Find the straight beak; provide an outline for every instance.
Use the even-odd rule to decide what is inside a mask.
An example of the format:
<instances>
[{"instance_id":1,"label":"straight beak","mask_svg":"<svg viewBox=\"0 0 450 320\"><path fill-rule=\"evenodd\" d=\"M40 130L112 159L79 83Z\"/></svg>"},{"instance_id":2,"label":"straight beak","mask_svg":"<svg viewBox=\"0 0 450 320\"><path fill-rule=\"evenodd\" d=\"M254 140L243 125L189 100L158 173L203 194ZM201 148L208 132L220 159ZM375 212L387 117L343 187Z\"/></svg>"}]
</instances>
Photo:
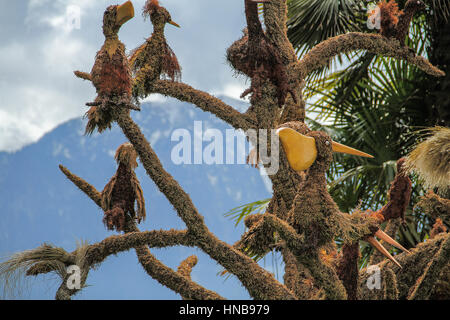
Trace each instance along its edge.
<instances>
[{"instance_id":1,"label":"straight beak","mask_svg":"<svg viewBox=\"0 0 450 320\"><path fill-rule=\"evenodd\" d=\"M350 155L355 155L370 158L375 158L371 155L358 150L344 145L333 141L332 144L332 149L334 152L352 154Z\"/></svg>"},{"instance_id":2,"label":"straight beak","mask_svg":"<svg viewBox=\"0 0 450 320\"><path fill-rule=\"evenodd\" d=\"M376 249L386 257L389 259L399 267L402 268L402 267L388 251L373 237L370 237L365 240L368 242Z\"/></svg>"},{"instance_id":3,"label":"straight beak","mask_svg":"<svg viewBox=\"0 0 450 320\"><path fill-rule=\"evenodd\" d=\"M116 20L116 24L120 26L122 25L134 17L134 9L133 5L131 1L128 1L117 7Z\"/></svg>"},{"instance_id":4,"label":"straight beak","mask_svg":"<svg viewBox=\"0 0 450 320\"><path fill-rule=\"evenodd\" d=\"M179 25L173 21L171 19L168 23L176 27L181 28L180 25Z\"/></svg>"},{"instance_id":5,"label":"straight beak","mask_svg":"<svg viewBox=\"0 0 450 320\"><path fill-rule=\"evenodd\" d=\"M405 248L383 231L382 230L378 230L375 234L378 238L401 250L405 252L410 253L410 251L409 251Z\"/></svg>"}]
</instances>

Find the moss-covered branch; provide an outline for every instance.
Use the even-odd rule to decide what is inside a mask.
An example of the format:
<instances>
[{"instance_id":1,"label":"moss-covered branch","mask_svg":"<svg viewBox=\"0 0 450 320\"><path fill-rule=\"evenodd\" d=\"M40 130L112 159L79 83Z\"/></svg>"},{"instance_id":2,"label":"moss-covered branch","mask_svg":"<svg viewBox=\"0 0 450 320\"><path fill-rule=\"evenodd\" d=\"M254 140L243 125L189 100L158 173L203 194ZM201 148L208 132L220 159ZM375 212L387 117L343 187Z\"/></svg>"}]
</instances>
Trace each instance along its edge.
<instances>
[{"instance_id":1,"label":"moss-covered branch","mask_svg":"<svg viewBox=\"0 0 450 320\"><path fill-rule=\"evenodd\" d=\"M247 115L241 113L232 107L228 105L219 99L205 92L193 88L187 84L165 80L158 80L153 83L151 89L152 92L175 98L181 101L192 103L204 111L211 113L218 117L220 119L228 123L235 128L246 130L254 126L254 119Z\"/></svg>"},{"instance_id":2,"label":"moss-covered branch","mask_svg":"<svg viewBox=\"0 0 450 320\"><path fill-rule=\"evenodd\" d=\"M237 276L237 277L248 291L253 298L258 299L295 299L294 295L283 285L274 279L273 275L262 268L251 259L224 242L219 240L209 231L204 222L204 218L200 215L189 196L168 172L163 167L159 159L140 129L127 113L122 113L118 119L118 123L128 140L133 144L146 171L149 176L174 207L177 213L187 226L190 233L195 237L197 246L199 247L213 259L219 263L227 270Z\"/></svg>"},{"instance_id":3,"label":"moss-covered branch","mask_svg":"<svg viewBox=\"0 0 450 320\"><path fill-rule=\"evenodd\" d=\"M427 194L424 195L416 205L415 208L420 208L429 216L434 219L440 218L443 221L450 227L450 200L441 197L430 190Z\"/></svg>"},{"instance_id":4,"label":"moss-covered branch","mask_svg":"<svg viewBox=\"0 0 450 320\"><path fill-rule=\"evenodd\" d=\"M299 62L297 66L300 78L304 79L314 70L327 64L331 59L339 54L357 50L366 50L372 53L395 58L405 60L410 64L415 65L427 74L440 77L445 76L444 72L431 64L428 60L421 56L417 56L407 47L401 45L398 41L386 38L378 34L369 34L357 32L346 33L326 40L317 45L306 54Z\"/></svg>"},{"instance_id":5,"label":"moss-covered branch","mask_svg":"<svg viewBox=\"0 0 450 320\"><path fill-rule=\"evenodd\" d=\"M99 206L99 207L103 209L101 204L102 202L102 198L101 193L97 191L95 187L88 183L83 179L77 176L68 170L68 169L61 165L59 165L60 170L64 173L67 178L71 181L84 193Z\"/></svg>"},{"instance_id":6,"label":"moss-covered branch","mask_svg":"<svg viewBox=\"0 0 450 320\"><path fill-rule=\"evenodd\" d=\"M412 249L410 254L404 253L396 255L395 259L402 265L401 269L388 259L374 266L380 269L380 287L367 285L370 281L370 277L377 276L367 269L360 270L359 293L359 299L364 300L377 300L386 299L384 293L389 290L385 273L385 269L390 268L396 276L396 283L399 299L407 299L411 294L411 288L415 288L418 284L424 288L423 293L429 294L433 287L438 281L440 276L438 271L440 263L448 264L448 245L450 234L446 233L442 233L424 243L420 243L417 247ZM432 267L429 276L434 278L433 281L429 281L426 274L429 272L424 272L428 267ZM443 253L447 252L447 256L438 254L438 252ZM440 270L444 270L441 264ZM437 263L433 267L433 263Z\"/></svg>"},{"instance_id":7,"label":"moss-covered branch","mask_svg":"<svg viewBox=\"0 0 450 320\"><path fill-rule=\"evenodd\" d=\"M117 238L117 236L106 239L100 243L90 247L90 250L95 253L95 258L92 257L91 264L97 264L104 260L109 255L135 247L138 259L145 271L153 278L162 284L179 293L184 297L195 299L224 299L212 291L205 289L191 281L188 281L174 271L163 264L150 253L148 247L165 247L178 245L193 246L192 238L187 235L187 232L182 231L178 232L174 231L150 231L141 234L134 221L129 220L125 229L126 235ZM79 189L85 193L101 208L101 194L91 185L62 166L60 168L64 173ZM32 269L27 272L34 275L51 271L51 269L42 264L38 264ZM57 294L62 297L67 298L71 292L61 287Z\"/></svg>"}]
</instances>

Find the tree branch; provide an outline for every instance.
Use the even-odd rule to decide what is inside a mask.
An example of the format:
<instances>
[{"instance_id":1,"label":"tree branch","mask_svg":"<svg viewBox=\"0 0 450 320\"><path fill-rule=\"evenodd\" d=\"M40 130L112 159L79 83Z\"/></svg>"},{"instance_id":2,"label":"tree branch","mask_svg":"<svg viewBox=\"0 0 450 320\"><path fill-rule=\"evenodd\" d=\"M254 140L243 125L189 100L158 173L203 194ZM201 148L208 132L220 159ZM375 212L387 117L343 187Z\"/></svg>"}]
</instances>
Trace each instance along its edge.
<instances>
[{"instance_id":1,"label":"tree branch","mask_svg":"<svg viewBox=\"0 0 450 320\"><path fill-rule=\"evenodd\" d=\"M108 238L96 245L91 246L90 251L94 253L90 260L91 265L99 263L105 259L108 255L135 248L138 259L146 272L153 278L163 285L179 293L184 297L195 299L224 299L217 294L202 287L177 273L163 264L151 254L147 246L154 247L165 247L179 245L194 246L193 238L185 231L152 231L141 233L134 222L130 218L125 230L127 234L123 236L115 236ZM85 193L101 208L101 194L91 185L62 166L59 167L67 177L78 187ZM57 297L64 298L70 297L71 292L61 287L58 291ZM38 265L32 270L27 271L35 275L41 271L45 271L49 269Z\"/></svg>"},{"instance_id":2,"label":"tree branch","mask_svg":"<svg viewBox=\"0 0 450 320\"><path fill-rule=\"evenodd\" d=\"M122 112L118 118L118 123L128 140L133 144L146 171L149 176L174 207L177 213L187 226L189 231L195 236L197 246L219 263L227 270L237 276L241 282L247 289L252 297L256 299L295 299L294 295L283 285L274 279L272 274L263 269L251 259L222 241L216 238L208 229L205 224L202 216L198 212L189 196L174 179L163 167L158 157L138 127L127 113Z\"/></svg>"},{"instance_id":3,"label":"tree branch","mask_svg":"<svg viewBox=\"0 0 450 320\"><path fill-rule=\"evenodd\" d=\"M187 84L165 80L158 80L153 83L151 89L152 92L175 98L181 101L187 102L195 105L204 111L211 113L232 126L237 129L243 129L244 131L250 128L254 127L255 119L254 119L247 115L239 112L219 99L204 92L193 88Z\"/></svg>"},{"instance_id":4,"label":"tree branch","mask_svg":"<svg viewBox=\"0 0 450 320\"><path fill-rule=\"evenodd\" d=\"M369 34L357 32L346 33L326 40L317 45L306 54L299 62L297 68L300 79L305 79L312 71L325 65L336 55L356 50L366 50L372 53L405 60L409 63L416 66L428 74L439 77L446 76L444 72L431 64L428 60L423 57L415 55L409 47L401 46L398 41L389 39L378 34Z\"/></svg>"},{"instance_id":5,"label":"tree branch","mask_svg":"<svg viewBox=\"0 0 450 320\"><path fill-rule=\"evenodd\" d=\"M189 279L191 279L191 274L193 267L197 264L198 260L198 258L194 255L193 255L182 261L177 270L178 273L185 277ZM189 298L183 297L181 298L184 300L190 300Z\"/></svg>"},{"instance_id":6,"label":"tree branch","mask_svg":"<svg viewBox=\"0 0 450 320\"><path fill-rule=\"evenodd\" d=\"M95 187L88 183L83 179L75 175L68 170L68 169L61 165L59 165L60 170L64 173L67 178L71 181L83 192L101 208L105 211L107 209L102 208L101 201L102 197L100 192L97 191Z\"/></svg>"}]
</instances>

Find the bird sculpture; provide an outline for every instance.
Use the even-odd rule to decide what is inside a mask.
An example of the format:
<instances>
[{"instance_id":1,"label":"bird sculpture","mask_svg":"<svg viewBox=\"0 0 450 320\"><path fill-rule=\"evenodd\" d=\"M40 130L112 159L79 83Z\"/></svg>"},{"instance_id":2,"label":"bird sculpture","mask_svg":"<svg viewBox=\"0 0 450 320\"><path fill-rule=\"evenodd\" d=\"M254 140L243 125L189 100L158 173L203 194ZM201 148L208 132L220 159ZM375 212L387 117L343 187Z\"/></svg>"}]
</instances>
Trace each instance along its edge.
<instances>
[{"instance_id":1,"label":"bird sculpture","mask_svg":"<svg viewBox=\"0 0 450 320\"><path fill-rule=\"evenodd\" d=\"M131 103L132 85L132 81L131 72L125 52L125 47L118 37L118 33L122 25L134 17L134 8L131 0L119 5L109 6L104 13L103 22L103 32L105 39L103 46L97 53L94 65L90 73L86 73L78 71L74 72L77 77L87 80L90 80L96 89L97 96L94 102L87 103L86 105L91 107L86 114L88 121L86 128L86 134L92 134L96 129L101 132L111 127L111 123L114 121L117 111L122 108L138 110L140 109Z\"/></svg>"},{"instance_id":2,"label":"bird sculpture","mask_svg":"<svg viewBox=\"0 0 450 320\"><path fill-rule=\"evenodd\" d=\"M153 33L142 45L132 51L129 57L129 63L134 74L133 96L136 98L141 97L146 97L149 93L149 86L161 76L165 76L169 78L173 81L178 81L181 77L181 69L176 56L173 51L167 43L164 32L166 24L170 24L176 27L181 27L172 20L171 16L167 10L159 4L158 0L147 0L144 6L143 11L144 18L149 16L153 27Z\"/></svg>"},{"instance_id":3,"label":"bird sculpture","mask_svg":"<svg viewBox=\"0 0 450 320\"><path fill-rule=\"evenodd\" d=\"M127 218L135 218L139 224L146 217L145 202L142 189L134 171L138 164L136 160L137 154L131 143L124 143L117 150L115 156L118 166L116 173L110 180L102 192L102 197L101 202L102 206L105 211L103 221L108 230L124 231ZM137 210L135 210L135 201L137 205Z\"/></svg>"},{"instance_id":4,"label":"bird sculpture","mask_svg":"<svg viewBox=\"0 0 450 320\"><path fill-rule=\"evenodd\" d=\"M384 0L378 4L380 21L380 32L382 36L397 39L403 46L405 43L405 39L408 34L410 24L414 15L419 11L425 9L425 4L419 0L409 0L407 1L403 10L399 10L398 4L395 0L391 0L387 2ZM374 16L375 12L372 13Z\"/></svg>"},{"instance_id":5,"label":"bird sculpture","mask_svg":"<svg viewBox=\"0 0 450 320\"><path fill-rule=\"evenodd\" d=\"M277 49L268 39L262 27L258 14L258 3L263 3L271 1L269 0L245 0L245 11L248 28L244 30L244 36L233 44L227 51L227 58L233 68L251 78L252 82L251 87L242 93L242 98L252 93L252 97L259 98L261 95L261 87L266 80L270 80L277 89L278 101L280 107L284 105L289 93L297 104L297 98L295 93L290 87L286 68Z\"/></svg>"},{"instance_id":6,"label":"bird sculpture","mask_svg":"<svg viewBox=\"0 0 450 320\"><path fill-rule=\"evenodd\" d=\"M299 188L288 216L289 222L299 234L304 234L306 246L313 251L330 243L337 235L352 244L356 237L361 237L368 242L397 265L400 266L392 256L378 241L375 236L402 250L407 250L372 223L368 223L368 228L364 228L364 220L370 221L369 215L351 215L341 212L329 193L327 189L325 174L331 163L333 152L345 153L358 156L374 158L368 154L331 140L328 134L318 131L312 131L304 135L289 127L282 126L277 131L289 164L295 171L300 172L307 170L306 177ZM355 229L360 228L360 233Z\"/></svg>"}]
</instances>

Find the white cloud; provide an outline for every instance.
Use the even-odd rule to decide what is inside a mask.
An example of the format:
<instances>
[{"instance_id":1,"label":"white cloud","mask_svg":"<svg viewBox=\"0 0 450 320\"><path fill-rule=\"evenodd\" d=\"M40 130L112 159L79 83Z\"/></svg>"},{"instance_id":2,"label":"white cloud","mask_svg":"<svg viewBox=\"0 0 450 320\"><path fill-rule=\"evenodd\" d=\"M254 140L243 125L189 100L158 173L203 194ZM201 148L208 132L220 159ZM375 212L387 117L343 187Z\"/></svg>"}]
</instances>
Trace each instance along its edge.
<instances>
[{"instance_id":1,"label":"white cloud","mask_svg":"<svg viewBox=\"0 0 450 320\"><path fill-rule=\"evenodd\" d=\"M216 185L218 181L218 177L216 176L212 176L214 175L207 174L207 177L209 181L212 186L216 186Z\"/></svg>"},{"instance_id":2,"label":"white cloud","mask_svg":"<svg viewBox=\"0 0 450 320\"><path fill-rule=\"evenodd\" d=\"M8 10L8 6L16 3L12 1L5 4L4 11L13 14L15 37L6 37L0 45L0 61L2 71L0 75L0 151L15 151L30 143L37 141L46 133L67 120L82 116L86 110L84 104L95 99L95 91L91 84L73 77L73 70L90 71L97 51L103 41L101 30L101 23L104 9L109 5L121 2L109 0L98 1L86 0L29 0L25 6L26 13L24 17L19 15L16 10ZM232 2L213 3L209 0L183 1L166 0L162 3L169 9L174 19L182 25L182 29L172 28L167 30L168 41L176 53L183 68L183 80L194 87L211 92L215 88L225 88L219 92L237 98L245 88L238 79L233 78L233 73L225 61L225 50L232 42L240 37L244 20L242 3ZM140 13L144 0L134 1L136 17L121 30L120 38L130 49L140 44L151 32L150 21L143 21ZM80 29L67 28L67 12L69 6L77 6L80 11ZM167 119L171 125L181 120L175 110L168 110ZM149 101L158 103L168 100L161 96L154 95Z\"/></svg>"}]
</instances>

